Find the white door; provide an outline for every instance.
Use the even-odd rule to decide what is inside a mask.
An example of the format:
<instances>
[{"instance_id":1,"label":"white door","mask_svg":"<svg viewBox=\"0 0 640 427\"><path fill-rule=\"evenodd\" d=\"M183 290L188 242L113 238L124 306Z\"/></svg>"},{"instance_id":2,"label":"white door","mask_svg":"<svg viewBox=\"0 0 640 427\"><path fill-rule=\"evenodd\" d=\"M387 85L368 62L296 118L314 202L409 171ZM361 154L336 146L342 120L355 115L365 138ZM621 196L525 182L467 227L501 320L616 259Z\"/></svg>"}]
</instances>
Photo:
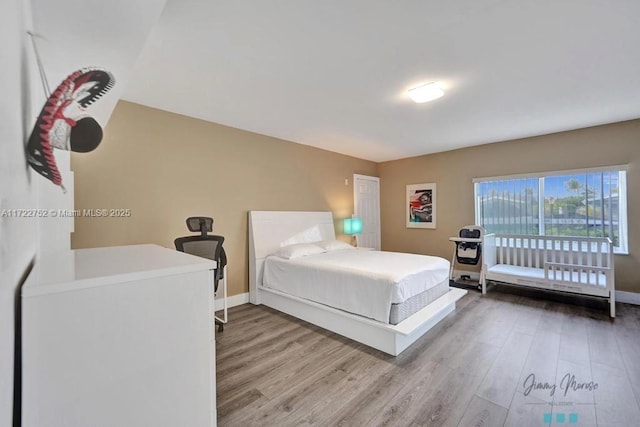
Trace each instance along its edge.
<instances>
[{"instance_id":1,"label":"white door","mask_svg":"<svg viewBox=\"0 0 640 427\"><path fill-rule=\"evenodd\" d=\"M357 246L364 247L373 248L377 250L381 250L380 211L380 199L379 178L354 174L353 180L354 184L354 215L363 219L363 227L362 234L356 236Z\"/></svg>"}]
</instances>

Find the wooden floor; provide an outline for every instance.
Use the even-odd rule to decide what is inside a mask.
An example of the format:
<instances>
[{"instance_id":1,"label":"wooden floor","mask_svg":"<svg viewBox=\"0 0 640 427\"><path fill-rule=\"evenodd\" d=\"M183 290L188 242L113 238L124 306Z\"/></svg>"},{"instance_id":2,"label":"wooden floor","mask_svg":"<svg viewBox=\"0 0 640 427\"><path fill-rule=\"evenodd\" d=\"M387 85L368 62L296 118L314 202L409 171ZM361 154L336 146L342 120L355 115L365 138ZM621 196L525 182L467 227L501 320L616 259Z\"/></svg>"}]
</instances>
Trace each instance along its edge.
<instances>
[{"instance_id":1,"label":"wooden floor","mask_svg":"<svg viewBox=\"0 0 640 427\"><path fill-rule=\"evenodd\" d=\"M599 301L577 300L580 305L566 303L544 293L515 291L511 287L495 286L484 297L472 289L457 305L457 309L399 356L393 357L263 306L244 305L230 309L229 323L217 337L217 405L219 426L485 426L640 426L640 307L618 303L616 321L609 320L607 304Z\"/></svg>"}]
</instances>

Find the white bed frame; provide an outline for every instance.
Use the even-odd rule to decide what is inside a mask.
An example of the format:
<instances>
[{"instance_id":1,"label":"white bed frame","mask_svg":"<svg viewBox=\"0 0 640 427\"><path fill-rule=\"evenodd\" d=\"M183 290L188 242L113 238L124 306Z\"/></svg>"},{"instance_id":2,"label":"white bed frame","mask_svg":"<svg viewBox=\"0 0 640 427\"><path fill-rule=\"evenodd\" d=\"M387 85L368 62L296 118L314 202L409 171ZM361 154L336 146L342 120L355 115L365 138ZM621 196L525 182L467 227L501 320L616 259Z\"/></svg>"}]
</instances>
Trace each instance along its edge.
<instances>
[{"instance_id":1,"label":"white bed frame","mask_svg":"<svg viewBox=\"0 0 640 427\"><path fill-rule=\"evenodd\" d=\"M250 211L249 216L249 275L250 301L254 304L262 304L395 356L402 352L447 315L454 310L456 301L468 292L462 289L450 288L449 292L408 318L396 325L386 324L267 288L262 287L264 259L284 245L335 239L334 222L331 212L302 212Z\"/></svg>"}]
</instances>

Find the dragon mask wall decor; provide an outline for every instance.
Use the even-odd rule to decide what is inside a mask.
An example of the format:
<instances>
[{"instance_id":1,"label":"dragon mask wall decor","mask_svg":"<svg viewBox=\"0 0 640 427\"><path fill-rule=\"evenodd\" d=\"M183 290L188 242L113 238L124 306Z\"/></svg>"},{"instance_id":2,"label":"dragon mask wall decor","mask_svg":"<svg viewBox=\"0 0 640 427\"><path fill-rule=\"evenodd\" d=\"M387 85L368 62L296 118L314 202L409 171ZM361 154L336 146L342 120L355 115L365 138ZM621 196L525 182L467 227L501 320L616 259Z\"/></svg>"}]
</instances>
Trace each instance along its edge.
<instances>
[{"instance_id":1,"label":"dragon mask wall decor","mask_svg":"<svg viewBox=\"0 0 640 427\"><path fill-rule=\"evenodd\" d=\"M72 73L65 79L47 99L37 119L26 147L28 162L33 169L66 191L62 183L62 178L54 157L53 148L70 151L84 153L92 151L100 144L103 135L102 128L95 119L86 113L86 109L114 86L115 80L110 72L97 68L83 68Z\"/></svg>"}]
</instances>

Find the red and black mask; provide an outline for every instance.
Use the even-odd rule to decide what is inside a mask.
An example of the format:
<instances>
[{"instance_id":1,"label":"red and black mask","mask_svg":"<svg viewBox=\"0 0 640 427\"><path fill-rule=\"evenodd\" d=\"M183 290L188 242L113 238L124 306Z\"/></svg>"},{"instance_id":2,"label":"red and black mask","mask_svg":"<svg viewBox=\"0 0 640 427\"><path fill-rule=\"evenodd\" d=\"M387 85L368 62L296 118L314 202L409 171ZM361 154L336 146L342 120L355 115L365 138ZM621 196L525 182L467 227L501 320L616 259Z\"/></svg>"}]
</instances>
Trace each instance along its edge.
<instances>
[{"instance_id":1,"label":"red and black mask","mask_svg":"<svg viewBox=\"0 0 640 427\"><path fill-rule=\"evenodd\" d=\"M90 116L84 110L111 89L116 82L112 74L104 70L93 68L84 68L73 73L64 80L48 98L35 124L27 145L27 159L32 168L55 184L63 188L61 175L57 167L53 153L53 148L78 152L89 152L95 149L101 142L103 133L100 125Z\"/></svg>"}]
</instances>

